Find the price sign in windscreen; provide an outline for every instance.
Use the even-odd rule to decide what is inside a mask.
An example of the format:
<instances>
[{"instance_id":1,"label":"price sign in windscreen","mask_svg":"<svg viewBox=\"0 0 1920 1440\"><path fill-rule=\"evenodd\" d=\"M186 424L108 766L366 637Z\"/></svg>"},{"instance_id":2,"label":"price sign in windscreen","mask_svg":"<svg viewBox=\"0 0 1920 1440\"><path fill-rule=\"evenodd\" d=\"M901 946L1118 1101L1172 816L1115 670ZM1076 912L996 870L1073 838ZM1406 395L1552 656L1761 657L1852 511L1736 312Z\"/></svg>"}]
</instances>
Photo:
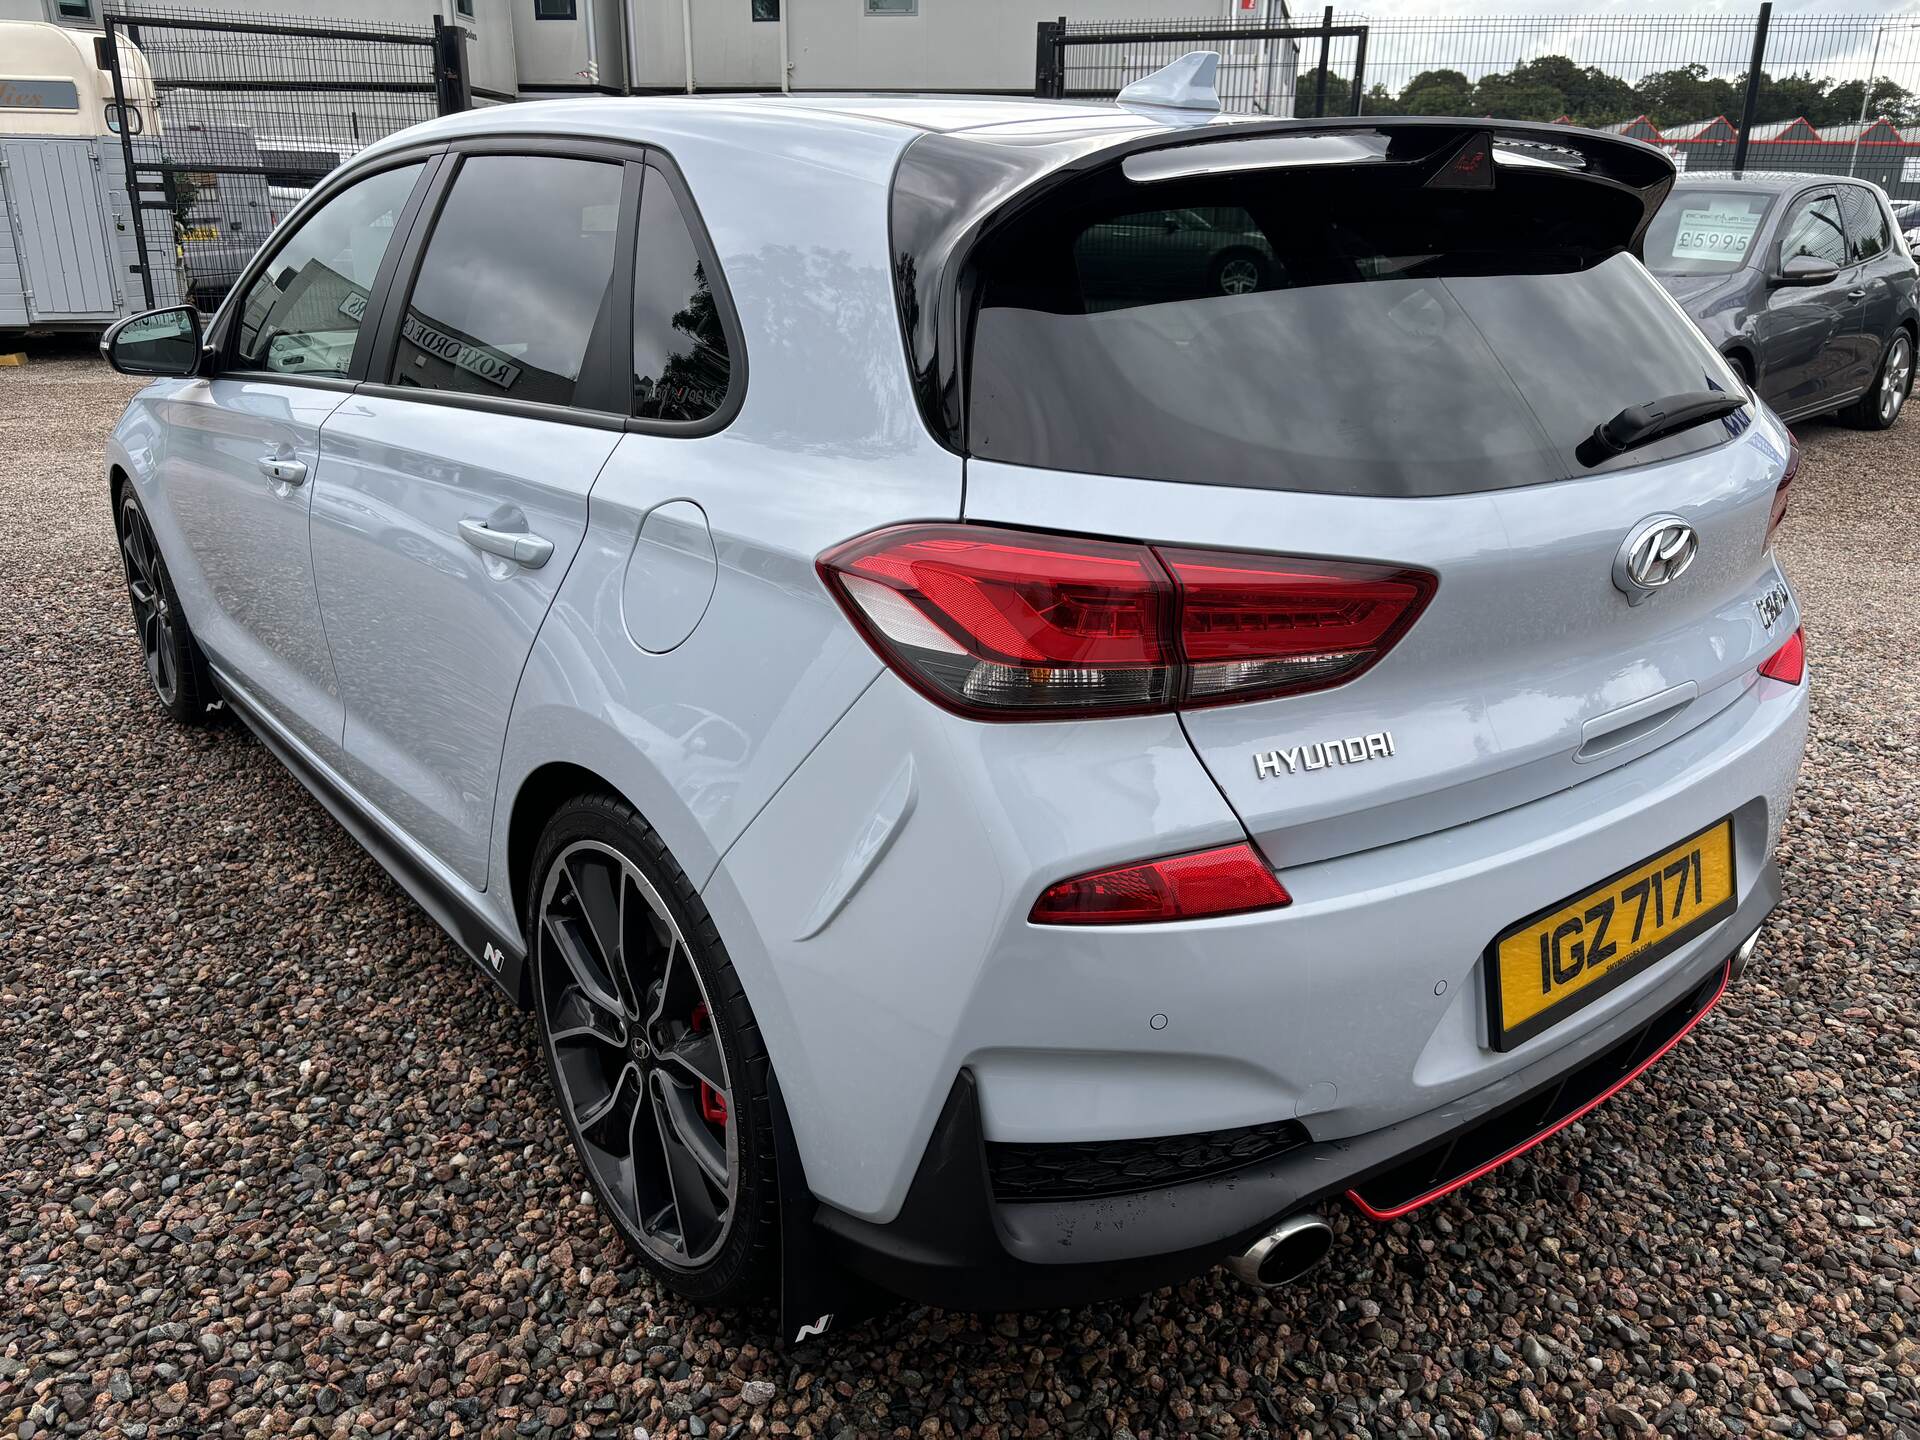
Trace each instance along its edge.
<instances>
[{"instance_id":1,"label":"price sign in windscreen","mask_svg":"<svg viewBox=\"0 0 1920 1440\"><path fill-rule=\"evenodd\" d=\"M1705 209L1683 209L1673 243L1672 254L1675 259L1742 262L1761 219L1759 211L1737 202L1715 202Z\"/></svg>"}]
</instances>

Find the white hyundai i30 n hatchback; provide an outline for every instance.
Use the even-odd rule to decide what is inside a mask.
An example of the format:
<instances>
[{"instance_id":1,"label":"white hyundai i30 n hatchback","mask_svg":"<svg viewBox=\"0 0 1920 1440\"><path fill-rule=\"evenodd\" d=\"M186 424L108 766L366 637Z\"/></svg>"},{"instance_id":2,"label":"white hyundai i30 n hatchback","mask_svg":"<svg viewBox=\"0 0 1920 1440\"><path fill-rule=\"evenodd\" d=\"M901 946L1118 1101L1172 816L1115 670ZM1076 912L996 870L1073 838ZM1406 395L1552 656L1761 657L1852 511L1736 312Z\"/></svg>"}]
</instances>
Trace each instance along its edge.
<instances>
[{"instance_id":1,"label":"white hyundai i30 n hatchback","mask_svg":"<svg viewBox=\"0 0 1920 1440\"><path fill-rule=\"evenodd\" d=\"M1809 714L1797 604L1773 553L1796 447L1640 265L1638 246L1675 173L1652 147L1564 127L1392 118L1278 122L1155 104L779 96L550 102L476 111L406 130L355 155L283 222L214 317L167 310L124 323L104 344L120 369L156 376L118 423L105 460L141 651L163 707L188 724L229 705L537 1023L559 1113L605 1214L666 1284L718 1303L782 1284L793 1327L817 1330L859 1286L974 1309L1060 1304L1158 1286L1226 1260L1252 1284L1280 1283L1323 1257L1332 1205L1389 1221L1473 1179L1588 1111L1664 1055L1736 981L1779 891L1771 852L1796 779ZM1196 263L1194 231L1260 264Z\"/></svg>"}]
</instances>

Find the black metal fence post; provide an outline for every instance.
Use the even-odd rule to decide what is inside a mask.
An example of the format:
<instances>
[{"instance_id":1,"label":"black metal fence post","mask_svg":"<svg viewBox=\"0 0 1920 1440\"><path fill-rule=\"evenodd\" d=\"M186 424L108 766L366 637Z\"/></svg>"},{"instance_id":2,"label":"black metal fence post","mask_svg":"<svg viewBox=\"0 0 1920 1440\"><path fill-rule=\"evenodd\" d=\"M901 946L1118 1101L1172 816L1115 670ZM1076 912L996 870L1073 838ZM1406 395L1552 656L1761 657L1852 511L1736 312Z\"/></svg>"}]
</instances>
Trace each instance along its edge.
<instances>
[{"instance_id":1,"label":"black metal fence post","mask_svg":"<svg viewBox=\"0 0 1920 1440\"><path fill-rule=\"evenodd\" d=\"M1368 37L1368 27L1360 26L1356 38L1356 45L1349 114L1358 117L1363 113L1365 77Z\"/></svg>"},{"instance_id":2,"label":"black metal fence post","mask_svg":"<svg viewBox=\"0 0 1920 1440\"><path fill-rule=\"evenodd\" d=\"M438 114L444 115L466 111L472 105L466 46L467 34L463 27L447 23L441 15L433 16L433 40L434 82Z\"/></svg>"},{"instance_id":3,"label":"black metal fence post","mask_svg":"<svg viewBox=\"0 0 1920 1440\"><path fill-rule=\"evenodd\" d=\"M1320 35L1321 42L1320 59L1317 75L1314 114L1316 118L1324 116L1328 81L1334 7L1330 4L1325 7Z\"/></svg>"},{"instance_id":4,"label":"black metal fence post","mask_svg":"<svg viewBox=\"0 0 1920 1440\"><path fill-rule=\"evenodd\" d=\"M1035 74L1035 98L1059 98L1062 86L1062 58L1060 40L1066 25L1065 16L1053 21L1042 20L1037 23Z\"/></svg>"},{"instance_id":5,"label":"black metal fence post","mask_svg":"<svg viewBox=\"0 0 1920 1440\"><path fill-rule=\"evenodd\" d=\"M155 295L141 211L142 207L132 140L132 131L119 52L119 36L113 15L103 17L105 34L104 55L111 79L125 175L126 188L135 243L139 256L138 269L141 279L146 308L151 309L155 307Z\"/></svg>"},{"instance_id":6,"label":"black metal fence post","mask_svg":"<svg viewBox=\"0 0 1920 1440\"><path fill-rule=\"evenodd\" d=\"M1732 159L1732 170L1736 173L1744 171L1751 134L1755 124L1772 5L1770 0L1763 0L1757 17L1751 61L1748 72L1741 120Z\"/></svg>"}]
</instances>

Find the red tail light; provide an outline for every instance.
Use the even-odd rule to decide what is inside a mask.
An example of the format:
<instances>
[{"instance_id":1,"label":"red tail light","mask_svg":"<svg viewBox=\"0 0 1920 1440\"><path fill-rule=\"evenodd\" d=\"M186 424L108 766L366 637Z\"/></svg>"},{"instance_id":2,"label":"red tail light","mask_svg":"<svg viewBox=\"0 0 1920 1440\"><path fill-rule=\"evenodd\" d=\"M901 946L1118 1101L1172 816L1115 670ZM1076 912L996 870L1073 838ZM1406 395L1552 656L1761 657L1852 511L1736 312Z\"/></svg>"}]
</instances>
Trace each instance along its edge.
<instances>
[{"instance_id":1,"label":"red tail light","mask_svg":"<svg viewBox=\"0 0 1920 1440\"><path fill-rule=\"evenodd\" d=\"M1790 487L1796 475L1800 460L1800 448L1795 438L1789 435L1789 447L1786 464L1773 499L1769 517L1765 543L1770 546L1775 533L1783 521L1788 509L1790 496Z\"/></svg>"},{"instance_id":2,"label":"red tail light","mask_svg":"<svg viewBox=\"0 0 1920 1440\"><path fill-rule=\"evenodd\" d=\"M1249 844L1244 843L1095 872L1051 885L1037 900L1029 918L1033 924L1100 925L1182 920L1239 913L1288 905L1291 897Z\"/></svg>"},{"instance_id":3,"label":"red tail light","mask_svg":"<svg viewBox=\"0 0 1920 1440\"><path fill-rule=\"evenodd\" d=\"M1805 672L1805 652L1803 630L1797 629L1788 641L1759 667L1759 675L1792 685L1802 684Z\"/></svg>"},{"instance_id":4,"label":"red tail light","mask_svg":"<svg viewBox=\"0 0 1920 1440\"><path fill-rule=\"evenodd\" d=\"M935 700L965 714L986 718L1060 717L1137 712L1317 690L1353 678L1387 652L1419 615L1438 583L1428 572L1365 564L1169 548L960 525L902 527L865 536L821 557L821 575L883 659Z\"/></svg>"}]
</instances>

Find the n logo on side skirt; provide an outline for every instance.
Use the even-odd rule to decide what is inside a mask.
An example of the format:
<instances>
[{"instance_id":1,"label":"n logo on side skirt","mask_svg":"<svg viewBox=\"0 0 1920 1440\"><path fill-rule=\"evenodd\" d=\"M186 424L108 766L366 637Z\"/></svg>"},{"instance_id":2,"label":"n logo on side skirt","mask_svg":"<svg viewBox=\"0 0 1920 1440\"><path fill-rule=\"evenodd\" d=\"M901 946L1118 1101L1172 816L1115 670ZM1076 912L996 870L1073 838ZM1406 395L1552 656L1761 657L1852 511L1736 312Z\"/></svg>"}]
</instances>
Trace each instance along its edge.
<instances>
[{"instance_id":1,"label":"n logo on side skirt","mask_svg":"<svg viewBox=\"0 0 1920 1440\"><path fill-rule=\"evenodd\" d=\"M809 1338L825 1334L831 1326L834 1318L832 1312L820 1316L813 1323L800 1325L796 1333L794 1343L799 1343Z\"/></svg>"}]
</instances>

